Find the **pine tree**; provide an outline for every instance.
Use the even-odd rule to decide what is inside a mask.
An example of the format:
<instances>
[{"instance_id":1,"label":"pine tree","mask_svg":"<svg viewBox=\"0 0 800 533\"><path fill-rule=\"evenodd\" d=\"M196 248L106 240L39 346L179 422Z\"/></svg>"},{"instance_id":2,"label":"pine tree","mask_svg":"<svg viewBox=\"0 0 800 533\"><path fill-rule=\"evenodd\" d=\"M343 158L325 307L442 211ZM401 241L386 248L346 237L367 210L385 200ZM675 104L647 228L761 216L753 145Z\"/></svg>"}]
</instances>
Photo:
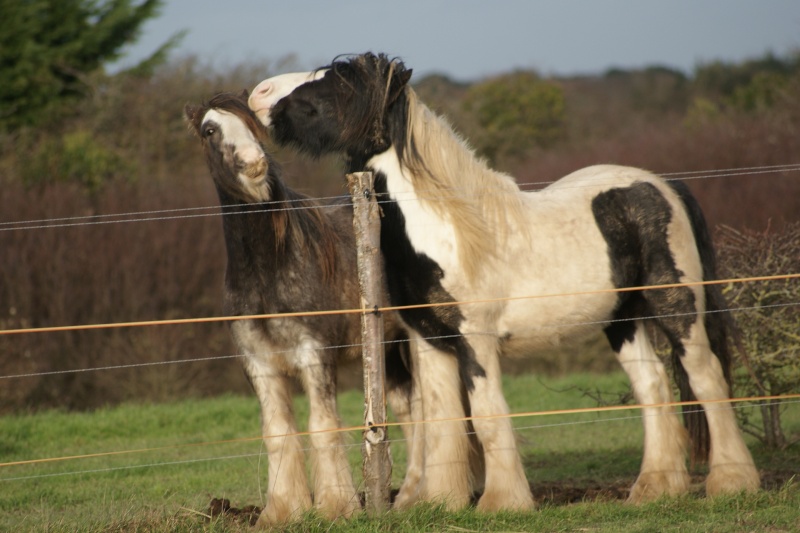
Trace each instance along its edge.
<instances>
[{"instance_id":1,"label":"pine tree","mask_svg":"<svg viewBox=\"0 0 800 533\"><path fill-rule=\"evenodd\" d=\"M13 131L25 126L35 126L86 95L90 89L88 78L105 64L118 58L124 45L135 41L144 22L158 15L163 0L146 0L137 4L130 0L0 0L0 113L0 130ZM167 51L177 43L183 34L176 34L135 68L148 69L165 59Z\"/></svg>"}]
</instances>

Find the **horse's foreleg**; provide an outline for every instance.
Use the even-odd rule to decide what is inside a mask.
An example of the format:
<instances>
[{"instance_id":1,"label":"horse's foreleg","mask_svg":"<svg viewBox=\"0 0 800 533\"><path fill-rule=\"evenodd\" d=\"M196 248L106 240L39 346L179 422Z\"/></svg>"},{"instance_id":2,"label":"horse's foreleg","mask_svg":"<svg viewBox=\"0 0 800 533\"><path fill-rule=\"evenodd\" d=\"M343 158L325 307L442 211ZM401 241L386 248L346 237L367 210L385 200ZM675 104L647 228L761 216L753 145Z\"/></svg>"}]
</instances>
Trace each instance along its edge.
<instances>
[{"instance_id":1,"label":"horse's foreleg","mask_svg":"<svg viewBox=\"0 0 800 533\"><path fill-rule=\"evenodd\" d=\"M486 511L495 511L503 509L530 509L535 505L516 445L516 439L510 419L506 415L510 412L503 394L496 336L479 333L465 336L475 353L477 361L484 369L486 376L473 378L474 388L469 394L471 413L474 418L472 422L479 440L483 448L485 463L485 489L478 503L478 509Z\"/></svg>"},{"instance_id":2,"label":"horse's foreleg","mask_svg":"<svg viewBox=\"0 0 800 533\"><path fill-rule=\"evenodd\" d=\"M394 501L393 508L402 509L410 507L422 497L422 487L425 449L424 442L424 424L420 423L423 418L422 402L420 390L419 375L413 369L418 368L417 351L415 341L409 341L412 374L410 388L400 387L387 391L387 399L396 418L402 424L401 428L406 444L406 470L404 480Z\"/></svg>"},{"instance_id":3,"label":"horse's foreleg","mask_svg":"<svg viewBox=\"0 0 800 533\"><path fill-rule=\"evenodd\" d=\"M415 431L415 442L412 448L423 446L424 468L421 493L424 499L436 502L444 502L449 509L461 509L470 503L471 493L468 459L469 447L465 423L462 419L465 415L461 399L461 389L457 361L452 355L436 350L423 340L417 340L418 356L413 371L418 374L424 423L424 440L417 439L419 431Z\"/></svg>"},{"instance_id":4,"label":"horse's foreleg","mask_svg":"<svg viewBox=\"0 0 800 533\"><path fill-rule=\"evenodd\" d=\"M686 432L672 407L647 407L642 410L644 429L644 452L640 473L630 493L628 502L637 503L651 500L665 494L676 495L688 491L690 481L685 462L687 437ZM636 322L632 338L623 342L617 354L618 359L630 379L634 395L639 404L648 405L672 402L672 394L668 378L663 364L653 349L642 322Z\"/></svg>"},{"instance_id":5,"label":"horse's foreleg","mask_svg":"<svg viewBox=\"0 0 800 533\"><path fill-rule=\"evenodd\" d=\"M729 402L715 402L713 403L702 403L708 424L711 445L709 458L710 470L706 483L706 491L708 495L713 495L743 491L756 491L760 486L760 476L738 427L734 412ZM692 328L689 341L684 344L685 352L680 361L687 373L692 391L700 402L711 400L723 400L729 398L728 387L719 361L710 349L702 322L698 322Z\"/></svg>"},{"instance_id":6,"label":"horse's foreleg","mask_svg":"<svg viewBox=\"0 0 800 533\"><path fill-rule=\"evenodd\" d=\"M361 508L359 499L356 493L342 433L334 430L340 427L336 403L336 366L331 362L323 362L319 356L321 350L306 347L307 355L301 358L308 363L301 369L304 387L309 398L310 412L308 428L312 447L312 475L314 487L314 506L327 518L350 517Z\"/></svg>"},{"instance_id":7,"label":"horse's foreleg","mask_svg":"<svg viewBox=\"0 0 800 533\"><path fill-rule=\"evenodd\" d=\"M259 518L259 524L264 525L278 524L297 519L311 507L311 497L306 478L304 455L302 449L302 442L299 436L290 436L297 433L292 407L291 387L288 377L270 365L252 356L245 359L245 368L261 405L262 434L268 457L268 481L265 506Z\"/></svg>"}]
</instances>

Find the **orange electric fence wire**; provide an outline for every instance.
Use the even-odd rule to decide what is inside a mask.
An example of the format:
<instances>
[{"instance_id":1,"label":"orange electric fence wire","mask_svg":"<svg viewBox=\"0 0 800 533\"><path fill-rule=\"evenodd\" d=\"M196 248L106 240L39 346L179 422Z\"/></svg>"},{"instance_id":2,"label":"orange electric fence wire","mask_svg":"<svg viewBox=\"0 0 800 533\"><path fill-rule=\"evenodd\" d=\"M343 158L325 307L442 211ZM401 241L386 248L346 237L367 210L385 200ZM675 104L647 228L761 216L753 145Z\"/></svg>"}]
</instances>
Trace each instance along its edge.
<instances>
[{"instance_id":1,"label":"orange electric fence wire","mask_svg":"<svg viewBox=\"0 0 800 533\"><path fill-rule=\"evenodd\" d=\"M262 452L190 459L144 464L138 464L113 467L29 475L14 477L0 478L0 482L19 481L80 474L91 474L143 468L192 464L204 462L250 458L258 458L262 457ZM645 417L655 415L643 415L639 416L608 418L570 422L565 422L514 427L512 431L520 431L537 430L574 425L592 424L608 422L616 422L635 419L641 419ZM340 444L336 446L345 448L360 447L361 443ZM782 400L782 404L794 404L800 402L800 400ZM390 439L386 442L393 443L403 442L407 439ZM306 453L314 448L301 448ZM744 406L733 406L732 409L739 409ZM413 437L409 440L419 440L419 437ZM447 437L440 434L436 438ZM763 405L772 405L768 403Z\"/></svg>"},{"instance_id":2,"label":"orange electric fence wire","mask_svg":"<svg viewBox=\"0 0 800 533\"><path fill-rule=\"evenodd\" d=\"M624 410L647 409L731 403L775 401L795 399L800 399L800 394L763 396L700 401L666 402L656 404L634 405L622 405L564 409L476 416L457 417L404 422L389 422L373 426L362 425L331 429L280 434L268 436L246 437L214 441L194 443L186 443L155 447L67 456L33 459L0 463L0 468L16 466L47 463L131 454L153 452L181 448L208 446L256 441L266 438L281 438L305 436L317 434L375 430L379 427L395 427L418 424L431 424L441 422L449 422L509 418L514 418L591 413L614 412Z\"/></svg>"},{"instance_id":3,"label":"orange electric fence wire","mask_svg":"<svg viewBox=\"0 0 800 533\"><path fill-rule=\"evenodd\" d=\"M800 278L800 273L788 274L691 282L606 289L555 294L518 296L480 299L456 302L429 303L399 306L387 306L368 310L368 312L379 312L463 305L532 299L581 296L596 294L602 294L701 286L764 281L780 281ZM363 313L365 309L351 309L347 310L335 310L232 316L194 318L94 324L40 327L0 330L0 335L75 331L165 325L177 325L257 319L322 316L327 315Z\"/></svg>"},{"instance_id":4,"label":"orange electric fence wire","mask_svg":"<svg viewBox=\"0 0 800 533\"><path fill-rule=\"evenodd\" d=\"M191 358L185 359L152 361L136 363L127 363L96 367L78 368L5 375L0 376L0 380L47 376L97 371L130 369L163 365L183 364L241 358L247 357L251 355L284 354L294 350L272 350L270 351L260 351L255 354L234 354ZM757 310L761 311L800 306L800 302L788 302L755 306L729 308L710 311L706 310L702 314L749 311ZM552 325L528 328L520 331L528 331L564 327L572 327L588 325L608 324L632 320L630 319L609 319L607 320L568 323L561 325ZM498 331L486 331L458 334L420 337L426 341L473 335L497 335ZM321 347L324 350L332 350L363 347L363 343L351 343L353 344L334 345ZM653 315L641 317L642 320L648 320L689 315L694 313L678 313L663 315ZM386 345L405 341L393 340L389 341L384 340L380 343Z\"/></svg>"}]
</instances>

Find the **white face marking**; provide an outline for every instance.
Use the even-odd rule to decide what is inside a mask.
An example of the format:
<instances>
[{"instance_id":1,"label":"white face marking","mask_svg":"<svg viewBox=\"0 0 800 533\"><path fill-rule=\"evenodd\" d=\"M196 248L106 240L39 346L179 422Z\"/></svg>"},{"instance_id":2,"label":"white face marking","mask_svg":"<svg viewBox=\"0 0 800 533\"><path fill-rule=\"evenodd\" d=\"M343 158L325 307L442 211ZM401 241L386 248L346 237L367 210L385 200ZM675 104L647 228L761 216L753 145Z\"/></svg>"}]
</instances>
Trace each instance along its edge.
<instances>
[{"instance_id":1,"label":"white face marking","mask_svg":"<svg viewBox=\"0 0 800 533\"><path fill-rule=\"evenodd\" d=\"M270 118L269 113L272 107L281 99L290 94L298 87L308 82L317 80L323 77L328 69L322 69L317 71L291 73L275 76L259 83L252 91L248 101L249 106L265 126L270 126Z\"/></svg>"},{"instance_id":2,"label":"white face marking","mask_svg":"<svg viewBox=\"0 0 800 533\"><path fill-rule=\"evenodd\" d=\"M203 118L201 130L201 134L205 137L210 128L218 128L221 139L222 145L231 147L234 161L229 160L230 154L227 150L223 151L224 162L232 168L237 168L237 160L243 164L237 175L240 184L246 193L258 202L268 200L269 190L262 186L265 182L267 167L267 159L257 139L244 122L235 115L225 111L214 109L210 109Z\"/></svg>"}]
</instances>

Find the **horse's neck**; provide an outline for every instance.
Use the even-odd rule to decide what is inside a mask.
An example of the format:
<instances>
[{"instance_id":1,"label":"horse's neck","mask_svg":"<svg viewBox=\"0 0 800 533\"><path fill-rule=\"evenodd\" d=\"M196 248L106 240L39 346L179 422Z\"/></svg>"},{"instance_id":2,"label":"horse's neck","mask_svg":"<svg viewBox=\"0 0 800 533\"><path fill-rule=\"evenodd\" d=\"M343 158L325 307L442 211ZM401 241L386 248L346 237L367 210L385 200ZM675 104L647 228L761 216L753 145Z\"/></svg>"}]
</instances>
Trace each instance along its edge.
<instances>
[{"instance_id":1,"label":"horse's neck","mask_svg":"<svg viewBox=\"0 0 800 533\"><path fill-rule=\"evenodd\" d=\"M518 187L510 177L489 168L452 129L445 119L439 117L426 107L411 92L408 103L407 117L394 117L406 121L405 139L393 139L397 144L389 151L372 158L370 163L387 175L387 191L397 199L406 196L417 200L452 228L458 243L459 261L468 278L476 280L484 262L495 255L498 246L502 246L508 236L519 231L525 231L525 219Z\"/></svg>"},{"instance_id":2,"label":"horse's neck","mask_svg":"<svg viewBox=\"0 0 800 533\"><path fill-rule=\"evenodd\" d=\"M276 251L280 245L278 241L279 237L276 233L276 219L273 210L285 208L282 204L253 204L242 201L233 197L219 187L216 187L223 213L222 220L226 246L230 260L273 264Z\"/></svg>"}]
</instances>

